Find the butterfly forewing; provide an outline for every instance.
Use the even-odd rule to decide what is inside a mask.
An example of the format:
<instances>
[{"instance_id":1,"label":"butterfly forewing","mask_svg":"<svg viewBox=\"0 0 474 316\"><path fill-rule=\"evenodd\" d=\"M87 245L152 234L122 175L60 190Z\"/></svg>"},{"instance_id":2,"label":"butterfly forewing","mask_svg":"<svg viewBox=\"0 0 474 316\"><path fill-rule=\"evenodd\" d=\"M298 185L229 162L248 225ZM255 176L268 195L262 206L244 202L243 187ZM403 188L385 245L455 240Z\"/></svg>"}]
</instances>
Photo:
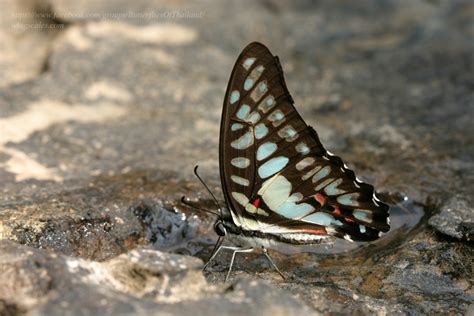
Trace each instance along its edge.
<instances>
[{"instance_id":1,"label":"butterfly forewing","mask_svg":"<svg viewBox=\"0 0 474 316\"><path fill-rule=\"evenodd\" d=\"M290 242L304 243L331 235L352 240L372 240L379 237L379 232L388 231L388 206L375 197L373 187L357 179L352 171L345 166L341 159L327 152L322 145L315 130L307 125L295 109L293 100L287 89L279 60L261 43L252 43L246 47L237 60L230 79L225 98L221 126L220 153L220 169L224 192L235 224L245 230L280 236Z\"/></svg>"}]
</instances>

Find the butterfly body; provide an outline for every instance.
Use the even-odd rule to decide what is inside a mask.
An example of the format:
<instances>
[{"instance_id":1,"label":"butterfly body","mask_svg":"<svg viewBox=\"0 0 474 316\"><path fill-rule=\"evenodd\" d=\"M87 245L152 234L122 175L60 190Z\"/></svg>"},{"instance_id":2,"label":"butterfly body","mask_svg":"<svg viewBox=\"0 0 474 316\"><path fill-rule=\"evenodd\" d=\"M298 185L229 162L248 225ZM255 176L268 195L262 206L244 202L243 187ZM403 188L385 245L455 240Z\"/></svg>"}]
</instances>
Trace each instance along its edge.
<instances>
[{"instance_id":1,"label":"butterfly body","mask_svg":"<svg viewBox=\"0 0 474 316\"><path fill-rule=\"evenodd\" d=\"M278 248L278 245L282 243L295 244L295 245L302 244L313 244L318 243L329 236L314 234L309 234L306 236L302 236L298 233L278 231L272 233L264 232L257 230L249 230L243 229L235 224L228 209L222 208L223 217L216 222L215 229L219 236L225 236L228 241L236 246L245 247L253 247Z\"/></svg>"},{"instance_id":2,"label":"butterfly body","mask_svg":"<svg viewBox=\"0 0 474 316\"><path fill-rule=\"evenodd\" d=\"M261 43L250 43L238 58L231 75L224 101L220 136L220 172L224 195L229 208L220 220L227 233L240 242L246 241L251 244L266 244L270 242L282 242L292 244L313 244L330 237L343 238L349 240L370 241L379 238L381 233L389 230L388 207L375 196L373 187L357 179L354 174L341 160L324 149L315 130L306 124L295 108L293 99L288 91L279 60Z\"/></svg>"}]
</instances>

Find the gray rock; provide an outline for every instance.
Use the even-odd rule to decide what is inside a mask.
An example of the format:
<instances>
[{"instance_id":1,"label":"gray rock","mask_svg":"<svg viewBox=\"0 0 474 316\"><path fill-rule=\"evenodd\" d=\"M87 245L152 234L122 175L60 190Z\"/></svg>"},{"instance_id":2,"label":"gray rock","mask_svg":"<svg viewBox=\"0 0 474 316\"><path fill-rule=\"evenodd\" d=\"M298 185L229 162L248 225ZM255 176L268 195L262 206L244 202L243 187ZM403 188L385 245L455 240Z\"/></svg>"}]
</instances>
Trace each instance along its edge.
<instances>
[{"instance_id":1,"label":"gray rock","mask_svg":"<svg viewBox=\"0 0 474 316\"><path fill-rule=\"evenodd\" d=\"M197 258L160 252L149 248L139 248L110 260L102 263L64 256L24 246L8 241L1 241L0 276L2 280L2 286L0 290L0 300L10 304L3 304L3 311L29 310L31 315L144 315L155 314L192 315L196 313L216 313L226 315L237 315L243 313L251 315L269 315L275 312L282 315L293 312L312 314L311 310L287 294L276 288L254 280L241 280L231 285L223 286L214 286L207 283L201 272L202 262Z\"/></svg>"},{"instance_id":2,"label":"gray rock","mask_svg":"<svg viewBox=\"0 0 474 316\"><path fill-rule=\"evenodd\" d=\"M13 0L2 1L2 11L0 14L0 49L2 53L0 56L0 88L4 88L15 84L23 83L37 77L47 69L48 55L51 46L56 35L67 26L66 25L54 19L48 4L38 0L17 1Z\"/></svg>"},{"instance_id":3,"label":"gray rock","mask_svg":"<svg viewBox=\"0 0 474 316\"><path fill-rule=\"evenodd\" d=\"M253 2L230 1L225 3L158 1L94 1L50 0L5 2L4 8L45 14L42 18L32 14L24 23L46 22L66 27L52 33L41 30L13 33L9 26L17 20L2 19L0 35L5 53L0 58L0 231L1 248L0 257L0 314L204 314L238 315L315 313L336 314L465 314L474 301L472 290L472 231L473 127L473 5L471 1L305 1L294 3L276 0ZM218 161L218 134L223 94L234 60L245 44L257 40L266 43L282 62L288 86L304 119L316 128L325 147L341 157L364 180L374 184L392 206L392 231L379 241L366 245L342 243L304 248L311 252L285 255L272 248L272 257L290 278L284 282L258 253L237 257L230 284L222 284L231 254L222 252L202 277L199 260L176 254L184 254L207 260L216 238L211 225L216 218L180 204L182 194L199 207L212 210L216 208L192 174L193 166L199 163L201 174L221 201ZM440 238L432 228L454 238Z\"/></svg>"},{"instance_id":4,"label":"gray rock","mask_svg":"<svg viewBox=\"0 0 474 316\"><path fill-rule=\"evenodd\" d=\"M441 208L440 212L429 219L429 224L441 233L461 240L471 241L474 240L474 209L468 205L468 203L461 197L457 196L448 200Z\"/></svg>"}]
</instances>

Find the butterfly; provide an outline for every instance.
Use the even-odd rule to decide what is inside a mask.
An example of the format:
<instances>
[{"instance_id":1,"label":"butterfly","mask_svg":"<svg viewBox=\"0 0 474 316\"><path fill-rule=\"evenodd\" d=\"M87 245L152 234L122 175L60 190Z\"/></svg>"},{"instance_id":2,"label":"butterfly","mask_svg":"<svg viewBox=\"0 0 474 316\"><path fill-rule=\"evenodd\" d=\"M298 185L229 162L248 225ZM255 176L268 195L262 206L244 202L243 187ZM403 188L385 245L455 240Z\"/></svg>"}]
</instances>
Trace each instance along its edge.
<instances>
[{"instance_id":1,"label":"butterfly","mask_svg":"<svg viewBox=\"0 0 474 316\"><path fill-rule=\"evenodd\" d=\"M250 252L260 246L275 269L282 274L268 255L266 248L270 242L281 242L291 244L314 244L330 237L343 238L349 241L373 241L389 230L389 206L378 199L372 186L359 180L340 158L332 154L323 147L315 130L307 125L295 108L293 99L288 91L278 57L272 55L268 48L261 43L255 42L248 45L238 57L230 77L224 100L220 132L219 156L220 174L224 196L228 207L220 209L214 228L219 237L208 264L222 248L234 250L226 280L229 276L236 252ZM223 238L232 240L236 246L222 246Z\"/></svg>"}]
</instances>

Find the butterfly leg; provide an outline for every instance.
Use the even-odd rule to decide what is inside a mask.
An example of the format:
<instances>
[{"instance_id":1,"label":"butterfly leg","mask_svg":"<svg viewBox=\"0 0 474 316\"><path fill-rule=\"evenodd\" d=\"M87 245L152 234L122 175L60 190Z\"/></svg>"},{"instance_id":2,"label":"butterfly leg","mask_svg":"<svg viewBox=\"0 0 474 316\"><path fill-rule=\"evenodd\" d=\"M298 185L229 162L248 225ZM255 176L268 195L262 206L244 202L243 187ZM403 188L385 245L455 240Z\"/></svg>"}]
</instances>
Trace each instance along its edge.
<instances>
[{"instance_id":1,"label":"butterfly leg","mask_svg":"<svg viewBox=\"0 0 474 316\"><path fill-rule=\"evenodd\" d=\"M229 247L224 247L228 249L234 250L229 267L229 269L224 282L228 282L227 281L230 275L235 258L236 253L249 253L254 251L254 249L252 248L247 248ZM224 248L223 246L222 248Z\"/></svg>"},{"instance_id":2,"label":"butterfly leg","mask_svg":"<svg viewBox=\"0 0 474 316\"><path fill-rule=\"evenodd\" d=\"M217 255L219 251L220 251L222 247L221 245L223 241L223 238L221 237L220 236L218 240L216 243L212 252L211 256L203 267L202 270L204 271L210 263Z\"/></svg>"},{"instance_id":3,"label":"butterfly leg","mask_svg":"<svg viewBox=\"0 0 474 316\"><path fill-rule=\"evenodd\" d=\"M269 255L267 250L266 248L262 246L262 251L265 256L268 260L272 266L280 275L284 280L286 279L285 275L281 272L272 259Z\"/></svg>"}]
</instances>

